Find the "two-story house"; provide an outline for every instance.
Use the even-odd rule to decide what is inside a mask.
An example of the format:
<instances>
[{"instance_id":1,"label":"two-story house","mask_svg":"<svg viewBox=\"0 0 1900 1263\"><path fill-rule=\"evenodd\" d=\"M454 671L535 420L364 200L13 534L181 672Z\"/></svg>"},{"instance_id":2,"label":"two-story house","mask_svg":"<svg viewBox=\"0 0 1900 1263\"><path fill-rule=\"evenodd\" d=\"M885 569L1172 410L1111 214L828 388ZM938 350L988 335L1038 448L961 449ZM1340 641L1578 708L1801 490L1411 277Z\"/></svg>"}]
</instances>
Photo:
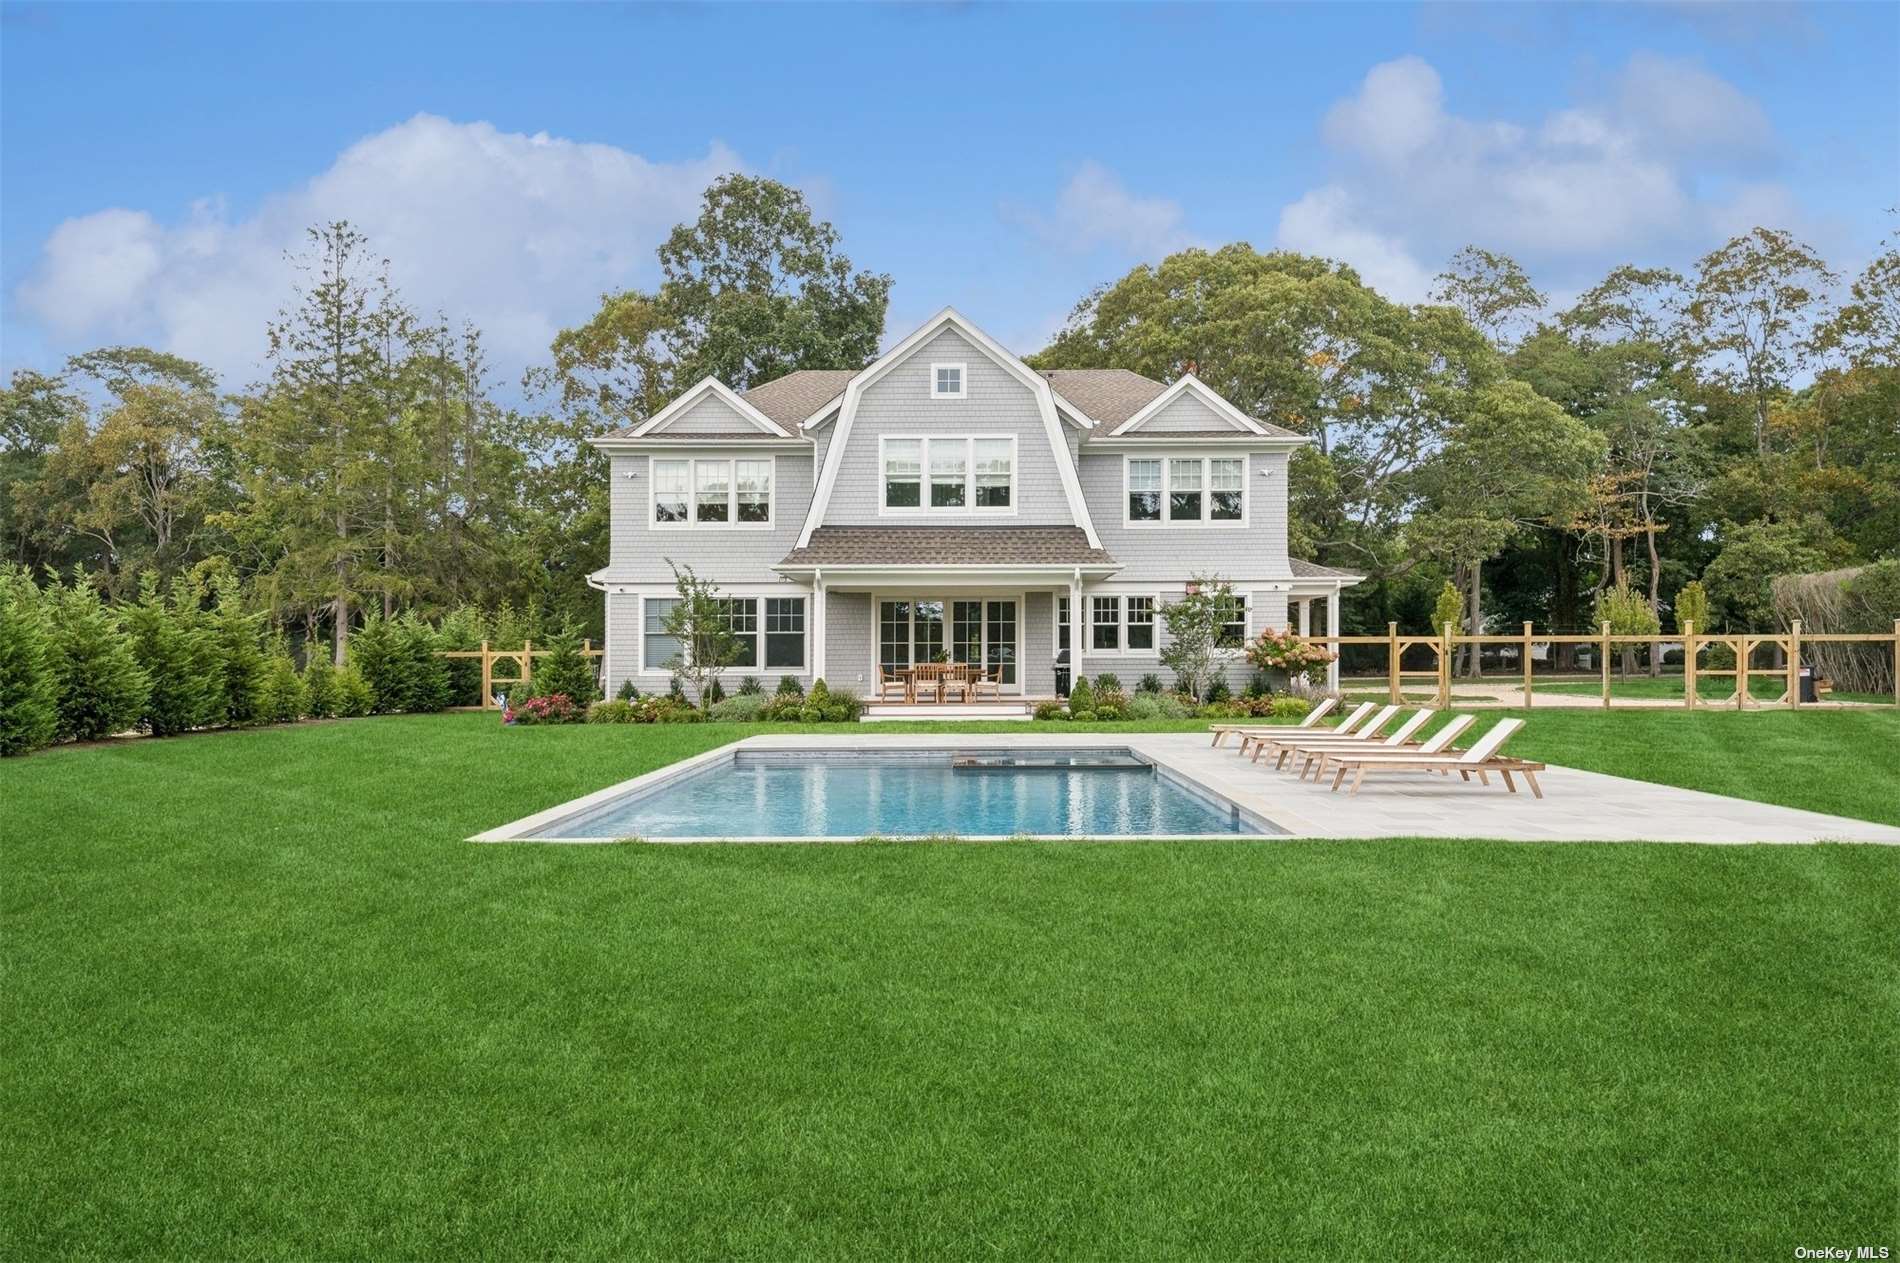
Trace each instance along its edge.
<instances>
[{"instance_id":1,"label":"two-story house","mask_svg":"<svg viewBox=\"0 0 1900 1263\"><path fill-rule=\"evenodd\" d=\"M605 683L611 693L630 677L643 691L665 687L679 647L663 626L676 594L670 561L688 565L721 587L742 652L730 675L823 677L831 687L871 695L879 672L931 661L979 662L999 669L1004 696L1053 696L1059 661L1090 677L1112 670L1130 688L1147 672L1170 678L1158 657L1168 641L1161 611L1197 575L1227 579L1241 599L1228 637L1230 682L1238 689L1249 672L1238 646L1266 627L1319 631L1312 607L1324 604L1326 628L1338 627L1339 592L1361 577L1287 557L1287 478L1290 453L1309 439L1244 413L1190 374L1169 386L1123 369L1035 371L948 308L861 371L798 371L739 393L708 377L643 423L593 440L612 459L611 564L590 578L607 596Z\"/></svg>"}]
</instances>

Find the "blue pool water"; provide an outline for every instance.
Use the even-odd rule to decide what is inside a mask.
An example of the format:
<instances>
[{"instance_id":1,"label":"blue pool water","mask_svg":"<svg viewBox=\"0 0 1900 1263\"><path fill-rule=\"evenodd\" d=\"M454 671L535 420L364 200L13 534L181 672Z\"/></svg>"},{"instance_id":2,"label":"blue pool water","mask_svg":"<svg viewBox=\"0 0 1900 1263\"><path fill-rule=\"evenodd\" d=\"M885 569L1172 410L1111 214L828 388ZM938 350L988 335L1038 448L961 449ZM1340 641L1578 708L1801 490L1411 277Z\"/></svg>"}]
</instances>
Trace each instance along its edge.
<instances>
[{"instance_id":1,"label":"blue pool water","mask_svg":"<svg viewBox=\"0 0 1900 1263\"><path fill-rule=\"evenodd\" d=\"M1187 791L1126 752L972 749L959 751L888 752L845 754L740 752L733 759L667 784L598 805L539 832L548 838L679 837L1055 836L1106 837L1137 835L1208 836L1259 832L1229 807Z\"/></svg>"}]
</instances>

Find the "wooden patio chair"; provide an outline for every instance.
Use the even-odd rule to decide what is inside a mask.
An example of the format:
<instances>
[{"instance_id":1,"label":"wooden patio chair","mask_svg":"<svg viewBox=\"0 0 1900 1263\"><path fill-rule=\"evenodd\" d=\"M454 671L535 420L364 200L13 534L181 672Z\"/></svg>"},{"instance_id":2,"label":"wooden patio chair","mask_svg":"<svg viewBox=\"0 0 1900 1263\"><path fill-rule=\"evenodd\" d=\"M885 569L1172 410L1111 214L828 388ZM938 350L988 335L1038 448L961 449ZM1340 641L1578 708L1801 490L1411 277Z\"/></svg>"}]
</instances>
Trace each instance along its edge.
<instances>
[{"instance_id":1,"label":"wooden patio chair","mask_svg":"<svg viewBox=\"0 0 1900 1263\"><path fill-rule=\"evenodd\" d=\"M1339 749L1354 751L1368 747L1401 751L1415 744L1411 738L1438 712L1433 708L1418 708L1388 737L1376 740L1369 736L1364 741L1356 742L1349 738L1344 741L1328 740L1320 733L1309 738L1273 743L1279 752L1274 766L1277 771L1293 766L1303 779L1306 770L1322 753Z\"/></svg>"},{"instance_id":2,"label":"wooden patio chair","mask_svg":"<svg viewBox=\"0 0 1900 1263\"><path fill-rule=\"evenodd\" d=\"M956 663L945 666L938 685L940 699L948 701L950 694L954 693L960 703L970 701L971 690L970 667L966 664Z\"/></svg>"},{"instance_id":3,"label":"wooden patio chair","mask_svg":"<svg viewBox=\"0 0 1900 1263\"><path fill-rule=\"evenodd\" d=\"M987 667L977 664L969 664L971 691L971 700L982 701L983 692L987 689L992 697L1000 699L1002 668L1000 664L991 665Z\"/></svg>"},{"instance_id":4,"label":"wooden patio chair","mask_svg":"<svg viewBox=\"0 0 1900 1263\"><path fill-rule=\"evenodd\" d=\"M907 702L913 700L911 681L908 674L893 673L879 664L877 670L878 700L883 701L894 701Z\"/></svg>"},{"instance_id":5,"label":"wooden patio chair","mask_svg":"<svg viewBox=\"0 0 1900 1263\"><path fill-rule=\"evenodd\" d=\"M1321 718L1332 711L1337 706L1338 698L1327 697L1323 699L1306 714L1295 727L1302 729L1309 729L1315 726ZM1262 726L1254 724L1216 724L1209 729L1213 734L1212 746L1222 746L1227 735L1260 730ZM1243 744L1247 741L1243 735Z\"/></svg>"},{"instance_id":6,"label":"wooden patio chair","mask_svg":"<svg viewBox=\"0 0 1900 1263\"><path fill-rule=\"evenodd\" d=\"M1545 765L1501 756L1497 752L1525 723L1520 718L1503 718L1465 753L1389 752L1370 751L1347 754L1334 753L1327 756L1336 770L1332 788L1336 792L1349 772L1355 774L1350 793L1356 794L1370 771L1411 770L1448 774L1456 770L1467 783L1475 773L1482 784L1489 785L1488 773L1498 772L1511 794L1516 792L1515 775L1522 775L1536 798L1543 797L1534 773L1545 770Z\"/></svg>"},{"instance_id":7,"label":"wooden patio chair","mask_svg":"<svg viewBox=\"0 0 1900 1263\"><path fill-rule=\"evenodd\" d=\"M1359 727L1348 732L1325 732L1301 733L1284 729L1260 734L1253 738L1252 757L1256 763L1267 750L1293 744L1314 744L1318 745L1369 742L1398 714L1400 708L1394 704L1382 707Z\"/></svg>"}]
</instances>

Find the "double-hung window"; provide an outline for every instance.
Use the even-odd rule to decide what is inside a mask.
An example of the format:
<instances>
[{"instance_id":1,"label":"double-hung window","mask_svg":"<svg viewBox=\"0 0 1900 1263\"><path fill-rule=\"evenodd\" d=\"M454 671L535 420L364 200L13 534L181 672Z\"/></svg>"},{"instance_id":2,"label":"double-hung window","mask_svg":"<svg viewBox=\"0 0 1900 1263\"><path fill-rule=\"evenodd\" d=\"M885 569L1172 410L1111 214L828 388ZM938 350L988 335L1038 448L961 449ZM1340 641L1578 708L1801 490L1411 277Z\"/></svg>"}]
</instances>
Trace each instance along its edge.
<instances>
[{"instance_id":1,"label":"double-hung window","mask_svg":"<svg viewBox=\"0 0 1900 1263\"><path fill-rule=\"evenodd\" d=\"M1155 605L1153 596L1130 596L1125 599L1126 646L1130 651L1151 652L1155 647Z\"/></svg>"},{"instance_id":2,"label":"double-hung window","mask_svg":"<svg viewBox=\"0 0 1900 1263\"><path fill-rule=\"evenodd\" d=\"M801 670L805 667L807 638L806 597L722 597L719 610L736 645L736 657L727 665L744 670ZM689 652L681 639L667 633L666 618L681 603L674 597L650 597L643 600L642 670L649 673L667 672Z\"/></svg>"},{"instance_id":3,"label":"double-hung window","mask_svg":"<svg viewBox=\"0 0 1900 1263\"><path fill-rule=\"evenodd\" d=\"M1121 644L1120 607L1120 598L1113 596L1093 596L1091 600L1091 648L1095 650L1118 650Z\"/></svg>"},{"instance_id":4,"label":"double-hung window","mask_svg":"<svg viewBox=\"0 0 1900 1263\"><path fill-rule=\"evenodd\" d=\"M933 436L918 438L886 436L880 440L882 480L882 511L888 514L924 513L931 514L1013 513L1016 440L1012 437Z\"/></svg>"},{"instance_id":5,"label":"double-hung window","mask_svg":"<svg viewBox=\"0 0 1900 1263\"><path fill-rule=\"evenodd\" d=\"M679 604L678 598L645 598L643 602L642 629L642 669L647 672L664 672L670 670L677 659L684 656L683 641L669 633L666 624L668 616Z\"/></svg>"},{"instance_id":6,"label":"double-hung window","mask_svg":"<svg viewBox=\"0 0 1900 1263\"><path fill-rule=\"evenodd\" d=\"M768 525L772 522L773 464L770 458L733 459L715 458L655 458L651 461L652 501L652 523L664 526Z\"/></svg>"},{"instance_id":7,"label":"double-hung window","mask_svg":"<svg viewBox=\"0 0 1900 1263\"><path fill-rule=\"evenodd\" d=\"M801 597L765 598L765 668L803 669L805 662L806 627L805 622L805 599Z\"/></svg>"},{"instance_id":8,"label":"double-hung window","mask_svg":"<svg viewBox=\"0 0 1900 1263\"><path fill-rule=\"evenodd\" d=\"M1223 648L1238 648L1244 646L1247 640L1247 613L1245 595L1234 593L1220 599L1221 621L1216 640L1217 646Z\"/></svg>"},{"instance_id":9,"label":"double-hung window","mask_svg":"<svg viewBox=\"0 0 1900 1263\"><path fill-rule=\"evenodd\" d=\"M1245 456L1129 457L1125 461L1125 511L1127 524L1191 523L1238 524L1246 520L1245 504L1247 460Z\"/></svg>"}]
</instances>

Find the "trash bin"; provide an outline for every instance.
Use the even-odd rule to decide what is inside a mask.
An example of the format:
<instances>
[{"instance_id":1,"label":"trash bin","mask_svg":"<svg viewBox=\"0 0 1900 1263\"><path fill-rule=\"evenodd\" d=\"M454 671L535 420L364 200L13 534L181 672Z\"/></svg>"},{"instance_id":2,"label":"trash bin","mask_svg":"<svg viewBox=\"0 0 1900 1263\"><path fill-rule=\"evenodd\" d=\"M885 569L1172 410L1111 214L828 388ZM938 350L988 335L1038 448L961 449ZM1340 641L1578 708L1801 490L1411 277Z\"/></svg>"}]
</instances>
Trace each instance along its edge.
<instances>
[{"instance_id":1,"label":"trash bin","mask_svg":"<svg viewBox=\"0 0 1900 1263\"><path fill-rule=\"evenodd\" d=\"M1799 671L1799 702L1804 703L1810 703L1818 701L1814 673L1812 668L1802 667Z\"/></svg>"},{"instance_id":2,"label":"trash bin","mask_svg":"<svg viewBox=\"0 0 1900 1263\"><path fill-rule=\"evenodd\" d=\"M1066 649L1058 652L1055 659L1054 674L1056 695L1061 698L1066 698L1070 695L1071 677L1069 662L1069 653Z\"/></svg>"}]
</instances>

